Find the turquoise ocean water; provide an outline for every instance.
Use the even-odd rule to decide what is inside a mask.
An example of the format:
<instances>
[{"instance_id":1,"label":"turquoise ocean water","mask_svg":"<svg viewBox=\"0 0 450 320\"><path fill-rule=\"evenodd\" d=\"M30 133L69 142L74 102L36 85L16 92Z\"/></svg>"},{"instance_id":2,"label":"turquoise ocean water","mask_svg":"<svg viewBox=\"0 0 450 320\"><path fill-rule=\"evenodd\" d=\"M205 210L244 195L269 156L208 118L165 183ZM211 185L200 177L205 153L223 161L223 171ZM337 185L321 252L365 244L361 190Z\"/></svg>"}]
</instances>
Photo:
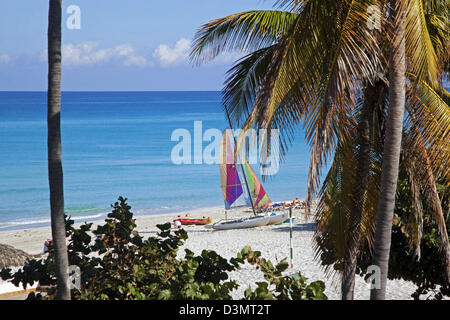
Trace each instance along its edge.
<instances>
[{"instance_id":1,"label":"turquoise ocean water","mask_svg":"<svg viewBox=\"0 0 450 320\"><path fill-rule=\"evenodd\" d=\"M133 212L138 215L172 212L185 212L194 208L223 205L218 166L205 164L177 165L171 161L171 150L178 142L171 141L172 132L177 129L186 129L194 136L194 121L202 121L203 132L211 128L222 130L228 126L221 105L221 92L63 92L61 113L63 155L64 185L66 212L77 221L92 221L105 216L113 202L121 195L128 198ZM46 92L0 92L0 231L15 228L49 225L49 199L47 165ZM295 140L280 168L279 172L263 184L272 201L305 198L310 150L303 139L303 131L299 129ZM203 148L210 143L205 142Z\"/></svg>"}]
</instances>

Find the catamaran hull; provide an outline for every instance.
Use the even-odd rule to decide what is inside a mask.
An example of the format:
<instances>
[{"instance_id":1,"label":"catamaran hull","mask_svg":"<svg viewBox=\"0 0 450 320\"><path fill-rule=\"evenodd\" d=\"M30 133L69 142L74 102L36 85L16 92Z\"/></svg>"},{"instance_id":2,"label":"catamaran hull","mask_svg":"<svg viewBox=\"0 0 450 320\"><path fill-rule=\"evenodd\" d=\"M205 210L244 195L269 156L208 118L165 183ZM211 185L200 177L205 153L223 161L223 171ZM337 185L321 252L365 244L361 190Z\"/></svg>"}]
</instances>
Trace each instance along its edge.
<instances>
[{"instance_id":1,"label":"catamaran hull","mask_svg":"<svg viewBox=\"0 0 450 320\"><path fill-rule=\"evenodd\" d=\"M249 218L230 221L222 222L215 223L212 227L217 230L223 230L238 229L251 228L277 224L282 222L289 218L289 213L284 212L282 213L272 213L271 215L259 216Z\"/></svg>"},{"instance_id":2,"label":"catamaran hull","mask_svg":"<svg viewBox=\"0 0 450 320\"><path fill-rule=\"evenodd\" d=\"M268 225L271 225L280 223L286 220L287 219L289 219L289 213L287 212L281 212L283 213L277 212L279 213L273 213L269 216L270 218Z\"/></svg>"},{"instance_id":3,"label":"catamaran hull","mask_svg":"<svg viewBox=\"0 0 450 320\"><path fill-rule=\"evenodd\" d=\"M212 227L217 230L243 229L247 228L251 228L263 226L267 225L269 222L271 217L269 216L262 216L260 217L254 217L245 219L241 219L232 221L221 222L215 223Z\"/></svg>"}]
</instances>

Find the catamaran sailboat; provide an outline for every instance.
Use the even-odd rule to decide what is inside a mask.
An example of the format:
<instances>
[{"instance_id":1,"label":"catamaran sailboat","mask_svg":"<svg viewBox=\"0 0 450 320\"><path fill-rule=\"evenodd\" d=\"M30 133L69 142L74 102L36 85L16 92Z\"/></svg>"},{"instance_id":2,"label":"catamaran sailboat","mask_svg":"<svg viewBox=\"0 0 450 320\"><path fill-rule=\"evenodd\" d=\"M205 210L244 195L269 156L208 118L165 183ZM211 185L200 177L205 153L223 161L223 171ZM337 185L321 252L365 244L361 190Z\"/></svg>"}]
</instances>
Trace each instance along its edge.
<instances>
[{"instance_id":1,"label":"catamaran sailboat","mask_svg":"<svg viewBox=\"0 0 450 320\"><path fill-rule=\"evenodd\" d=\"M220 165L221 186L225 205L225 210L230 210L233 205L241 198L246 198L246 203L251 205L254 216L240 219L233 220L219 221L212 226L214 229L221 230L259 227L271 224L276 224L289 218L287 212L283 213L282 212L267 214L256 214L256 209L269 205L271 201L244 154L242 164L236 163L234 150L229 132L225 131L222 136L220 154L221 158Z\"/></svg>"}]
</instances>

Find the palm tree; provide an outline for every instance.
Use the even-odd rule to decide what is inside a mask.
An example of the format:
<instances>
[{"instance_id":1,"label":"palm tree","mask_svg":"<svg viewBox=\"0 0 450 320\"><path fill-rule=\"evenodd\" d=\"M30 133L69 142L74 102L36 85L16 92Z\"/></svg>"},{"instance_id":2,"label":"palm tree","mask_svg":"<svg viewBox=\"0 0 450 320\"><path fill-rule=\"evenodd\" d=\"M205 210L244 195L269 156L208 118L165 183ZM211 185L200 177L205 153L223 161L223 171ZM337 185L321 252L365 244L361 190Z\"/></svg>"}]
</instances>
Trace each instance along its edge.
<instances>
[{"instance_id":1,"label":"palm tree","mask_svg":"<svg viewBox=\"0 0 450 320\"><path fill-rule=\"evenodd\" d=\"M68 279L68 257L66 243L63 188L62 153L60 121L61 99L61 32L62 0L49 0L49 7L48 46L48 63L49 67L48 80L48 94L47 98L48 110L48 167L50 194L51 220L51 227L54 247L56 266L57 288L57 299L70 300L70 293Z\"/></svg>"},{"instance_id":2,"label":"palm tree","mask_svg":"<svg viewBox=\"0 0 450 320\"><path fill-rule=\"evenodd\" d=\"M350 205L344 207L342 202L319 206L318 213L331 213L331 218L318 221L319 227L334 227L332 234L345 240L338 242L336 238L327 238L327 232L317 234L322 241L317 241L319 252L326 256L330 243L334 243L334 260L343 262L345 272L342 280L343 298L348 299L353 297L355 257L358 253L362 231L364 241L370 241L373 236L373 214L369 214L377 207L377 192L368 192L367 186L374 187L374 163L372 158L369 167L363 149L368 148L367 134L374 135L370 125L370 114L377 115L383 91L383 49L373 34L365 28L368 6L376 3L369 1L281 1L288 6L289 11L250 11L215 20L201 27L195 38L192 58L198 62L214 58L221 52L229 50L240 50L251 52L242 59L229 71L224 90L224 106L232 116L238 126L243 123L244 128L251 126L270 129L280 127L285 138L282 142L282 154L286 151L296 125L303 121L306 126L306 138L313 145L308 182L308 200L312 197L319 183L320 169L324 160L335 152L335 163L344 145L354 137L358 137L359 144L355 145L360 155L345 176L346 188L330 182L338 190L347 190L344 199L352 199ZM423 76L437 64L432 59L435 54L428 44L430 40L423 27L423 12L410 9L406 40L413 74L418 75L416 83L422 83L424 79L436 84L432 76ZM415 108L411 107L424 97L411 94L410 113L420 115L415 122L428 146L437 145L427 150L433 160L433 169L446 157L437 157L437 151L445 145L445 138L434 125L432 112L442 110L438 96L432 93L427 95L429 101ZM446 54L445 37L434 36L433 40L441 58ZM448 246L448 237L442 232L442 247ZM365 111L361 121L353 115L359 114L354 110ZM410 6L420 9L421 1L413 1ZM366 108L358 109L358 100L367 104ZM377 147L380 155L383 147L372 143L372 148ZM347 228L339 230L335 226L349 226L351 231ZM354 168L359 168L354 179ZM386 9L386 3L382 2L382 8ZM436 23L439 19L427 19ZM384 129L378 128L379 136ZM331 169L327 177L333 176Z\"/></svg>"},{"instance_id":3,"label":"palm tree","mask_svg":"<svg viewBox=\"0 0 450 320\"><path fill-rule=\"evenodd\" d=\"M389 104L384 145L380 191L374 238L372 263L380 268L380 286L371 288L371 300L385 300L389 256L391 242L392 222L395 205L395 200L398 177L406 94L406 70L407 50L406 46L408 17L423 16L423 1L412 1L414 5L402 0L391 0L390 5L390 17L392 30L389 51ZM425 35L425 48L410 47L407 53L419 54L409 60L417 63L412 65L413 72L419 75L420 79L426 78L435 88L438 84L438 63L436 54L430 38ZM416 24L411 31L415 32L426 31L426 25ZM417 49L425 49L425 54L431 54L427 57L423 57L424 52L417 52ZM423 62L423 66L416 64Z\"/></svg>"},{"instance_id":4,"label":"palm tree","mask_svg":"<svg viewBox=\"0 0 450 320\"><path fill-rule=\"evenodd\" d=\"M404 127L406 131L408 143L402 144L404 167L409 167L411 190L416 190L412 196L414 200L416 216L411 221L411 234L415 235L411 240L411 248L416 251L416 256L420 258L421 221L420 196L423 195L438 227L441 238L441 248L447 267L447 277L449 274L450 260L448 236L434 177L434 171L448 181L448 170L441 168L448 168L448 149L449 107L432 88L409 72L406 105L408 123ZM349 234L358 237L362 232L365 240L359 245L370 251L372 247L375 212L378 205L378 198L372 195L378 194L380 158L383 154L381 148L374 146L371 163L371 182L366 187L364 198L359 199L359 205L364 207L363 217L354 214L358 202L353 203L349 202L356 195L364 193L344 188L344 184L335 185L341 176L335 174L326 178L317 217L320 227L316 233L317 252L326 266L334 264L344 271L344 278L351 280L355 277L346 277L345 273L355 271L350 259L342 256L353 254L351 243L356 245L357 241L350 241L346 250L340 253L337 248L345 247L345 235ZM423 60L411 68L410 72L423 73L417 66L427 67L427 59L431 57L429 64L433 64L433 56L439 57L439 61L445 62L448 58L442 49L445 42L445 24L440 23L445 16L439 14L439 7L424 13L420 2L416 2L414 7L408 8L406 41L409 54L416 57L409 57L410 61ZM358 159L349 158L349 153L340 152L335 157L336 170L346 170L346 183L351 177L353 168L360 168L361 157L350 153L350 157L354 156ZM374 139L373 132L378 132L379 146L385 139L385 116L379 112L378 128L372 128L372 139ZM387 105L386 87L379 98L374 110L385 110ZM424 35L419 29L423 27L423 21L427 21L426 32L435 35L427 41L417 41L418 35ZM334 210L336 205L331 198L340 198L340 210ZM352 141L353 148L360 151L365 146ZM414 157L420 160L423 165L419 166L412 161ZM357 228L355 233L355 221L363 221ZM367 96L367 87L362 98L369 98L374 95ZM347 168L342 164L350 164L354 167ZM359 188L362 184L360 180L355 186ZM427 79L432 84L434 79ZM418 149L421 153L417 154Z\"/></svg>"},{"instance_id":5,"label":"palm tree","mask_svg":"<svg viewBox=\"0 0 450 320\"><path fill-rule=\"evenodd\" d=\"M389 101L388 116L386 126L386 137L384 143L384 147L380 188L380 192L373 248L374 248L373 259L373 265L378 266L380 271L380 286L371 288L371 299L383 300L385 299L390 246L391 242L392 222L395 204L395 199L398 177L405 104L406 92L405 86L406 84L405 31L406 18L405 9L402 5L402 1L391 1L392 5L391 19L395 25L395 33L391 41L389 59Z\"/></svg>"},{"instance_id":6,"label":"palm tree","mask_svg":"<svg viewBox=\"0 0 450 320\"><path fill-rule=\"evenodd\" d=\"M202 27L198 33L194 44L193 57L207 59L226 49L250 49L254 51L230 70L224 91L224 105L234 117L237 123L244 116L248 119L244 126L256 125L266 129L279 128L284 132L286 138L282 145L282 153L286 149L295 127L303 118L306 126L307 139L312 145L312 153L308 181L308 204L311 204L312 196L319 183L320 169L324 160L332 154L338 140L347 139L355 121L349 114L353 108L361 83L373 81L376 70L380 69L381 63L377 56L378 48L374 37L365 26L368 19L367 8L373 3L369 1L302 1L292 4L291 11L251 11L216 20Z\"/></svg>"}]
</instances>

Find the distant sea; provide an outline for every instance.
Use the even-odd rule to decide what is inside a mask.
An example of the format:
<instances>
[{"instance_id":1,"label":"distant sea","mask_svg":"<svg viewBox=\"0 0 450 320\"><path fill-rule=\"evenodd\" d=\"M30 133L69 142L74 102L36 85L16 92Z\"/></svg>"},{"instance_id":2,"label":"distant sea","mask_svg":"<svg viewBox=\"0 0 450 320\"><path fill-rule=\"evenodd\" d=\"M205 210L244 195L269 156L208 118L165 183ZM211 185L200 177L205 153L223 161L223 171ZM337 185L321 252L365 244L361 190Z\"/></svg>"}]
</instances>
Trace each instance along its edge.
<instances>
[{"instance_id":1,"label":"distant sea","mask_svg":"<svg viewBox=\"0 0 450 320\"><path fill-rule=\"evenodd\" d=\"M171 150L178 142L171 141L172 132L176 129L186 129L194 136L194 121L202 121L203 132L210 128L222 130L227 128L226 118L222 109L220 92L63 92L61 120L62 132L65 207L66 213L79 222L97 220L104 217L110 211L110 205L120 196L126 197L135 215L158 214L172 212L186 212L195 208L223 205L218 166L205 164L175 165L171 160ZM0 231L50 225L47 161L46 92L0 92ZM305 197L310 150L303 138L303 130L299 128L294 142L280 168L279 172L263 184L272 201L287 200Z\"/></svg>"}]
</instances>

